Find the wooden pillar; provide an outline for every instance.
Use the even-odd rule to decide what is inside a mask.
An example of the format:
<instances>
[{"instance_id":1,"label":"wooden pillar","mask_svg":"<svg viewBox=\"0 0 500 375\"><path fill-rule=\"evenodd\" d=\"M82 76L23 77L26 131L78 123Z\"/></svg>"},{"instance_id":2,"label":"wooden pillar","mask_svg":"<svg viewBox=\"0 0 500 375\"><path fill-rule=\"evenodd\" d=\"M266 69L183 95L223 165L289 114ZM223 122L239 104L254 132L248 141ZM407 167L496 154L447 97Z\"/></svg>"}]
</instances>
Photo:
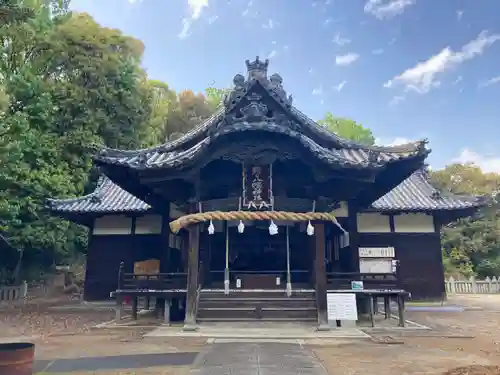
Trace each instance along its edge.
<instances>
[{"instance_id":1,"label":"wooden pillar","mask_svg":"<svg viewBox=\"0 0 500 375\"><path fill-rule=\"evenodd\" d=\"M186 309L186 311L184 326L184 330L193 331L197 329L196 322L196 317L199 281L199 225L191 225L188 230L189 235L188 244L188 254L187 277Z\"/></svg>"},{"instance_id":2,"label":"wooden pillar","mask_svg":"<svg viewBox=\"0 0 500 375\"><path fill-rule=\"evenodd\" d=\"M161 251L163 252L160 257L160 273L164 273L173 272L173 267L171 254L170 247L170 239L171 233L169 225L170 223L170 203L168 203L165 208L161 216Z\"/></svg>"},{"instance_id":3,"label":"wooden pillar","mask_svg":"<svg viewBox=\"0 0 500 375\"><path fill-rule=\"evenodd\" d=\"M348 220L349 242L351 254L351 272L356 272L356 273L360 271L359 258L359 236L357 222L357 217L358 209L356 203L353 201L349 201L348 206Z\"/></svg>"},{"instance_id":4,"label":"wooden pillar","mask_svg":"<svg viewBox=\"0 0 500 375\"><path fill-rule=\"evenodd\" d=\"M315 277L316 271L315 267L316 251L316 243L315 236L307 236L307 244L309 255L309 260L310 280L309 280L312 287L315 287Z\"/></svg>"},{"instance_id":5,"label":"wooden pillar","mask_svg":"<svg viewBox=\"0 0 500 375\"><path fill-rule=\"evenodd\" d=\"M315 236L314 234L315 242L315 286L316 302L318 318L318 330L322 331L329 330L327 311L327 299L326 295L327 291L327 285L325 265L325 225L322 223L315 223Z\"/></svg>"}]
</instances>

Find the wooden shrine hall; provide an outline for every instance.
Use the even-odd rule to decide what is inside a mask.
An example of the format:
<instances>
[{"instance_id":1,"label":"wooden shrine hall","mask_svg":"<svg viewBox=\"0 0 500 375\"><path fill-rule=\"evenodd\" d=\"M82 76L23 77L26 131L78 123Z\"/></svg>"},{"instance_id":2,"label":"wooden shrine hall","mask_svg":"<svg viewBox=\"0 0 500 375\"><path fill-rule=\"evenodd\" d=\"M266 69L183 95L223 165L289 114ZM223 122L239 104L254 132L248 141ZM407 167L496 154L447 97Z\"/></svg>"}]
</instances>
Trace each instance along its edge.
<instances>
[{"instance_id":1,"label":"wooden shrine hall","mask_svg":"<svg viewBox=\"0 0 500 375\"><path fill-rule=\"evenodd\" d=\"M198 322L253 319L262 320L317 320L319 327L327 325L327 293L352 289L353 281L362 281L366 290L402 291L418 299L442 299L445 293L440 241L440 227L460 217L473 214L484 203L480 198L451 195L437 190L429 182L424 163L430 151L423 141L392 147L366 146L338 137L295 108L279 74L268 75L268 61L246 61L247 75L237 74L221 108L211 117L178 139L144 150L103 149L94 158L102 175L94 192L86 196L69 199L48 199L48 207L52 213L88 227L90 236L88 249L84 298L90 301L131 296L135 302L139 295L165 300L166 313L174 319L184 319L186 326L195 327Z\"/></svg>"}]
</instances>

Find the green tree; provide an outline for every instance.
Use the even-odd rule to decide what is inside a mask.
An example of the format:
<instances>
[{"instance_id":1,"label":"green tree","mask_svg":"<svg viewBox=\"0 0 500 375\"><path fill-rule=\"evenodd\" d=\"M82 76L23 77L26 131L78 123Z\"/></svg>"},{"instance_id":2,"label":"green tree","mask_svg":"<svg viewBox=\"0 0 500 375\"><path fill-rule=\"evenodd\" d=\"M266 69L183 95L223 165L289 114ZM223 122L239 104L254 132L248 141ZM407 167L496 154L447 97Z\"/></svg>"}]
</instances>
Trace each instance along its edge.
<instances>
[{"instance_id":1,"label":"green tree","mask_svg":"<svg viewBox=\"0 0 500 375\"><path fill-rule=\"evenodd\" d=\"M148 143L151 98L145 74L139 67L143 49L142 42L122 35L119 31L101 27L88 14L68 14L66 1L18 1L0 2L0 15L8 13L7 22L0 26L0 106L0 231L5 234L11 244L21 250L25 268L42 268L71 257L83 249L86 238L82 229L68 222L49 216L43 208L45 198L79 196L83 192L92 163L93 145L104 144L119 148L135 148ZM1 255L0 264L6 266Z\"/></svg>"},{"instance_id":2,"label":"green tree","mask_svg":"<svg viewBox=\"0 0 500 375\"><path fill-rule=\"evenodd\" d=\"M150 116L148 122L149 133L148 142L151 145L156 145L164 142L169 134L166 128L169 116L177 103L177 97L175 92L169 88L168 84L157 80L148 80L145 84L149 93L150 111Z\"/></svg>"},{"instance_id":3,"label":"green tree","mask_svg":"<svg viewBox=\"0 0 500 375\"><path fill-rule=\"evenodd\" d=\"M475 274L482 277L500 275L500 207L497 195L500 188L500 175L493 173L483 173L479 167L471 164L453 164L443 169L431 173L431 178L435 186L455 194L463 194L488 197L490 204L479 212L478 216L461 219L443 228L442 233L442 242L444 261L447 272L451 274L462 274L468 276Z\"/></svg>"},{"instance_id":4,"label":"green tree","mask_svg":"<svg viewBox=\"0 0 500 375\"><path fill-rule=\"evenodd\" d=\"M208 87L210 88L205 89L205 95L207 103L210 109L215 112L223 103L223 102L225 95L230 91L227 89L221 89L212 87Z\"/></svg>"},{"instance_id":5,"label":"green tree","mask_svg":"<svg viewBox=\"0 0 500 375\"><path fill-rule=\"evenodd\" d=\"M360 143L364 145L370 146L375 143L375 139L370 129L364 127L353 120L342 118L337 117L333 116L329 111L323 119L318 121L319 124L325 127L330 131L334 133L340 137Z\"/></svg>"},{"instance_id":6,"label":"green tree","mask_svg":"<svg viewBox=\"0 0 500 375\"><path fill-rule=\"evenodd\" d=\"M171 109L167 117L164 130L164 139L173 140L192 129L203 121L209 118L214 113L214 108L209 105L204 95L200 93L195 93L190 90L184 90L177 94L175 100L172 104Z\"/></svg>"}]
</instances>

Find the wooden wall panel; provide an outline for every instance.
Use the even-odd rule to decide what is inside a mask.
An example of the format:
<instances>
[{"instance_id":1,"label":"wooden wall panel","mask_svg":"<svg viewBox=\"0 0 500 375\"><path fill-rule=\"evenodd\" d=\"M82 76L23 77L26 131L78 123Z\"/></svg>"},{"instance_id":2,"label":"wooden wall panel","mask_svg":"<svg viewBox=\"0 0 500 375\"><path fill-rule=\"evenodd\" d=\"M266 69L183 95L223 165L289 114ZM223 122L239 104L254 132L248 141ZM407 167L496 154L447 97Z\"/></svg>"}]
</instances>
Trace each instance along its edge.
<instances>
[{"instance_id":1,"label":"wooden wall panel","mask_svg":"<svg viewBox=\"0 0 500 375\"><path fill-rule=\"evenodd\" d=\"M119 264L122 260L125 264L127 271L131 272L133 261L133 250L132 252L133 243L130 235L101 235L97 236L93 235L88 248L87 254L86 275L84 289L84 299L87 301L93 301L110 299L110 292L116 290L117 284Z\"/></svg>"},{"instance_id":2,"label":"wooden wall panel","mask_svg":"<svg viewBox=\"0 0 500 375\"><path fill-rule=\"evenodd\" d=\"M160 272L168 272L168 243L163 243L161 235L157 235L136 235L135 237L130 235L104 235L92 236L88 248L86 274L84 293L84 299L88 301L105 300L110 298L109 294L117 288L118 271L121 260L125 263L125 272L133 272L135 262L151 259L160 259Z\"/></svg>"},{"instance_id":3,"label":"wooden wall panel","mask_svg":"<svg viewBox=\"0 0 500 375\"><path fill-rule=\"evenodd\" d=\"M400 276L403 288L412 294L412 299L423 299L438 300L443 298L445 292L443 268L441 250L440 237L438 233L384 234L360 234L360 246L365 247L377 247L394 246L396 253L396 257L400 262Z\"/></svg>"}]
</instances>

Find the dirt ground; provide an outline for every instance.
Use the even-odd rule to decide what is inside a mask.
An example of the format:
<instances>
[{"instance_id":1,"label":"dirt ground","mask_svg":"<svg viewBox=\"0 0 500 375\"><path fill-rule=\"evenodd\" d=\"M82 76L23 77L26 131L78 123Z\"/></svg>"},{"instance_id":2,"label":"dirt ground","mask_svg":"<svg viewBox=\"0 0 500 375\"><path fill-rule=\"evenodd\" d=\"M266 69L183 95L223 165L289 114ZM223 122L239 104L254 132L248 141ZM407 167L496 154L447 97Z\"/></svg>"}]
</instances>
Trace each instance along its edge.
<instances>
[{"instance_id":1,"label":"dirt ground","mask_svg":"<svg viewBox=\"0 0 500 375\"><path fill-rule=\"evenodd\" d=\"M473 295L449 298L448 303L472 307L474 310L457 313L443 312L408 312L406 318L432 328L432 331L405 332L398 334L393 332L389 333L394 340L382 340L381 344L371 343L353 343L332 347L323 346L314 348L315 353L331 374L353 375L358 374L436 374L459 375L500 375L500 338L500 295L484 296ZM474 365L474 368L456 369ZM388 341L393 343L383 343Z\"/></svg>"},{"instance_id":2,"label":"dirt ground","mask_svg":"<svg viewBox=\"0 0 500 375\"><path fill-rule=\"evenodd\" d=\"M375 334L376 342L346 342L324 346L312 346L313 351L331 375L380 374L394 375L411 374L485 375L500 375L500 357L500 296L470 296L452 297L449 302L474 308L460 313L444 312L408 312L408 319L432 327L433 331L397 331ZM31 305L22 308L0 309L0 339L4 340L18 336L27 336L36 343L36 359L54 359L153 353L199 352L205 349L205 339L191 338L143 338L144 333L152 329L136 327L111 329L92 329L96 324L113 319L113 311L95 311L51 312L44 305ZM72 372L76 375L155 374L186 375L190 372L191 366L173 366L124 371ZM452 369L474 365L475 369ZM491 366L488 371L485 366Z\"/></svg>"}]
</instances>

